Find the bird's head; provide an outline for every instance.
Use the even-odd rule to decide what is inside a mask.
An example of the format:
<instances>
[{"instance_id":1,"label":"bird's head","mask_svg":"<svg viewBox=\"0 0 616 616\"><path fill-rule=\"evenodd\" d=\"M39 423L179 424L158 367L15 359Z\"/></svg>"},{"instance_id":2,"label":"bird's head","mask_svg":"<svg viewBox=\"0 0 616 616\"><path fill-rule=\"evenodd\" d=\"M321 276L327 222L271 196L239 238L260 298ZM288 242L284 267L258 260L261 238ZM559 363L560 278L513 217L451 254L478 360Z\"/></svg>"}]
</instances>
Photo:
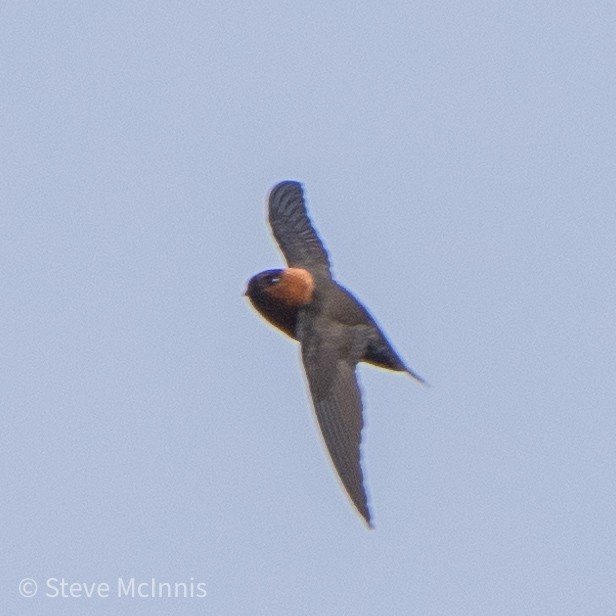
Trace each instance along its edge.
<instances>
[{"instance_id":1,"label":"bird's head","mask_svg":"<svg viewBox=\"0 0 616 616\"><path fill-rule=\"evenodd\" d=\"M291 307L300 307L312 302L315 285L313 277L307 270L300 268L289 268L268 270L260 273L251 278L245 294L250 297L256 293L264 293L277 300Z\"/></svg>"},{"instance_id":2,"label":"bird's head","mask_svg":"<svg viewBox=\"0 0 616 616\"><path fill-rule=\"evenodd\" d=\"M268 321L295 339L295 330L298 310L312 301L315 285L312 275L306 270L298 268L266 270L255 275L249 280L245 294L250 300L255 309Z\"/></svg>"}]
</instances>

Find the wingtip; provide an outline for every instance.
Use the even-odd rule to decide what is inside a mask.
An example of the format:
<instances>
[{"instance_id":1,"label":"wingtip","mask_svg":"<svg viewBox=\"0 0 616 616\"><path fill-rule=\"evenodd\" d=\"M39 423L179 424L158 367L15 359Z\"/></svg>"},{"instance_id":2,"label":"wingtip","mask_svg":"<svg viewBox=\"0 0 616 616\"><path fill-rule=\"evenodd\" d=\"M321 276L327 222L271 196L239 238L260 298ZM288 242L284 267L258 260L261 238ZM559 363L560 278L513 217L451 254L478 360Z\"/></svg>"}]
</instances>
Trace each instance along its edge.
<instances>
[{"instance_id":1,"label":"wingtip","mask_svg":"<svg viewBox=\"0 0 616 616\"><path fill-rule=\"evenodd\" d=\"M362 521L369 530L374 530L374 525L372 521L371 516L369 511L363 511L358 509L358 513L360 514Z\"/></svg>"},{"instance_id":2,"label":"wingtip","mask_svg":"<svg viewBox=\"0 0 616 616\"><path fill-rule=\"evenodd\" d=\"M282 180L278 182L271 188L269 193L270 197L281 190L286 189L294 189L303 192L303 183L297 180L288 179L286 180Z\"/></svg>"},{"instance_id":3,"label":"wingtip","mask_svg":"<svg viewBox=\"0 0 616 616\"><path fill-rule=\"evenodd\" d=\"M356 505L356 508L361 517L363 522L364 522L368 529L373 530L375 525L373 525L371 512L366 502L361 508Z\"/></svg>"}]
</instances>

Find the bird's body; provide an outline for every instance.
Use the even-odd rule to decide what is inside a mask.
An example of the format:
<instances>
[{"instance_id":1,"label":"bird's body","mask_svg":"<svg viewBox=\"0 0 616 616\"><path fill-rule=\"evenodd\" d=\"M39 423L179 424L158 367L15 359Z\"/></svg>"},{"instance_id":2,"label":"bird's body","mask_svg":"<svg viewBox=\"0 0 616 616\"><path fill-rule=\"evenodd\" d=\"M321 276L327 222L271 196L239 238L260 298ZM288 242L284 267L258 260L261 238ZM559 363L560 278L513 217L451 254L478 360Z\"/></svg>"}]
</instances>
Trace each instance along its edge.
<instances>
[{"instance_id":1,"label":"bird's body","mask_svg":"<svg viewBox=\"0 0 616 616\"><path fill-rule=\"evenodd\" d=\"M369 312L350 292L333 280L328 256L307 215L301 184L287 180L275 186L269 195L269 219L275 237L289 265L287 269L270 270L257 274L249 281L246 293L254 307L265 319L301 344L302 356L315 411L328 451L340 478L353 503L370 526L370 517L360 461L361 432L363 424L361 396L355 371L357 363L362 361L387 369L407 373L421 381L420 377L408 368L393 348Z\"/></svg>"}]
</instances>

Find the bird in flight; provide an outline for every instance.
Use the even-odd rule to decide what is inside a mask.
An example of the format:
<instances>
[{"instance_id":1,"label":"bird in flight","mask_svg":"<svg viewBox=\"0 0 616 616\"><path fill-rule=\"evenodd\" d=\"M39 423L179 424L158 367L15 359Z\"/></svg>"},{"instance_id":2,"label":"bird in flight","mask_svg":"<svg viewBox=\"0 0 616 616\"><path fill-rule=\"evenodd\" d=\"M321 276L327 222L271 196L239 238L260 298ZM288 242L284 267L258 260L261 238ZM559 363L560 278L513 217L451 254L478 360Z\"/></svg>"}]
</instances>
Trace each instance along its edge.
<instances>
[{"instance_id":1,"label":"bird in flight","mask_svg":"<svg viewBox=\"0 0 616 616\"><path fill-rule=\"evenodd\" d=\"M408 374L423 383L422 378L408 367L395 351L369 312L352 294L333 279L328 255L307 214L301 183L294 181L283 181L273 187L269 195L269 222L274 236L287 262L288 268L267 270L253 276L248 283L246 294L253 306L267 321L300 343L303 363L315 412L325 444L338 475L349 497L368 525L372 527L360 459L361 430L363 426L362 403L355 367L361 361L383 368Z\"/></svg>"}]
</instances>

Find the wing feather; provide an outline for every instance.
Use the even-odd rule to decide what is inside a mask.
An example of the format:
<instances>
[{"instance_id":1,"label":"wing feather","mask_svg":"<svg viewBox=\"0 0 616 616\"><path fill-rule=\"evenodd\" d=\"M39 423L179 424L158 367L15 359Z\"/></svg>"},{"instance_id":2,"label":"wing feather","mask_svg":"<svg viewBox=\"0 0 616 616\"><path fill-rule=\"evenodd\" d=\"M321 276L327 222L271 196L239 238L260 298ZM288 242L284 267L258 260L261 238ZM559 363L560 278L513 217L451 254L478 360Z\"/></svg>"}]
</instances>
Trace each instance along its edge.
<instances>
[{"instance_id":1,"label":"wing feather","mask_svg":"<svg viewBox=\"0 0 616 616\"><path fill-rule=\"evenodd\" d=\"M363 424L361 395L355 370L356 364L339 357L336 349L324 339L310 339L302 341L302 356L316 415L323 438L337 473L349 497L366 522L370 525L370 516L360 459L361 435Z\"/></svg>"},{"instance_id":2,"label":"wing feather","mask_svg":"<svg viewBox=\"0 0 616 616\"><path fill-rule=\"evenodd\" d=\"M292 181L284 181L274 186L269 195L269 221L275 238L287 262L290 267L300 267L331 276L329 259L326 251L308 216L303 195L302 185L298 182Z\"/></svg>"}]
</instances>

